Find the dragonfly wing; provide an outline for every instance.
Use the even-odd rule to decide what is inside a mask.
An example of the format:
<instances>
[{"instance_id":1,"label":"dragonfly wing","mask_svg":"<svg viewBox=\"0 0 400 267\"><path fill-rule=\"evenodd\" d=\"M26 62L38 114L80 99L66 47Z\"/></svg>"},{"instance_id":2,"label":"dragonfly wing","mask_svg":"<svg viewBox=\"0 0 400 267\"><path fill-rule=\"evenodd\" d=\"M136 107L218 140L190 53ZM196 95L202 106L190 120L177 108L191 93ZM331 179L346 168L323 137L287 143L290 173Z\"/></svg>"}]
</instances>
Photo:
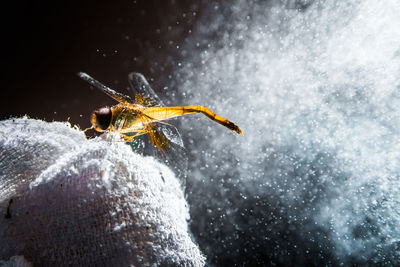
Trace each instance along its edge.
<instances>
[{"instance_id":1,"label":"dragonfly wing","mask_svg":"<svg viewBox=\"0 0 400 267\"><path fill-rule=\"evenodd\" d=\"M155 157L171 168L180 179L184 186L188 164L188 157L180 134L176 127L168 123L159 121L157 122L149 122L149 130L148 137L143 138L139 146L143 148L141 151L144 155L150 155ZM135 103L139 104L146 107L163 106L165 105L152 88L144 76L139 73L133 72L129 74L128 78L131 88L129 89L131 97L135 97ZM154 145L158 147L158 149L154 149Z\"/></svg>"},{"instance_id":2,"label":"dragonfly wing","mask_svg":"<svg viewBox=\"0 0 400 267\"><path fill-rule=\"evenodd\" d=\"M176 127L170 124L154 123L152 125L153 129L153 133L155 133L157 141L161 145L160 149L155 150L154 156L155 156L162 161L174 171L179 179L181 180L183 185L185 184L186 177L188 165L188 159L186 151L180 134ZM149 135L151 139L152 137Z\"/></svg>"},{"instance_id":3,"label":"dragonfly wing","mask_svg":"<svg viewBox=\"0 0 400 267\"><path fill-rule=\"evenodd\" d=\"M135 97L135 104L136 104L146 107L153 107L157 106L157 103L147 98L146 98L139 94L136 94Z\"/></svg>"},{"instance_id":4,"label":"dragonfly wing","mask_svg":"<svg viewBox=\"0 0 400 267\"><path fill-rule=\"evenodd\" d=\"M168 166L169 166L181 182L181 183L184 189L185 187L186 179L187 175L188 163L188 157L184 148L174 143L170 143L169 149L165 150L159 150L155 153L158 153L158 158L163 161Z\"/></svg>"},{"instance_id":5,"label":"dragonfly wing","mask_svg":"<svg viewBox=\"0 0 400 267\"><path fill-rule=\"evenodd\" d=\"M147 132L149 136L150 140L151 143L158 148L162 150L166 150L170 147L170 143L168 139L164 133L153 123L149 123L147 126Z\"/></svg>"},{"instance_id":6,"label":"dragonfly wing","mask_svg":"<svg viewBox=\"0 0 400 267\"><path fill-rule=\"evenodd\" d=\"M156 122L147 124L147 136L142 136L129 143L135 151L144 155L152 156L164 163L173 170L177 177L181 180L184 186L188 164L188 158L180 135L175 126L168 124L163 124ZM157 149L154 148L155 145Z\"/></svg>"},{"instance_id":7,"label":"dragonfly wing","mask_svg":"<svg viewBox=\"0 0 400 267\"><path fill-rule=\"evenodd\" d=\"M142 105L150 107L151 106L162 106L164 105L160 98L158 96L154 91L146 79L142 74L135 72L133 72L128 75L128 80L131 87L131 88L127 89L130 91L132 97L135 97L135 103L140 103L140 101Z\"/></svg>"},{"instance_id":8,"label":"dragonfly wing","mask_svg":"<svg viewBox=\"0 0 400 267\"><path fill-rule=\"evenodd\" d=\"M178 130L174 125L170 124L162 123L163 122L158 122L156 125L157 129L164 134L169 141L177 146L182 147L180 148L185 149L182 139L182 138Z\"/></svg>"},{"instance_id":9,"label":"dragonfly wing","mask_svg":"<svg viewBox=\"0 0 400 267\"><path fill-rule=\"evenodd\" d=\"M132 99L130 97L123 94L117 92L91 77L91 76L83 72L80 72L79 71L78 76L89 83L102 91L119 102L124 103L132 103Z\"/></svg>"}]
</instances>

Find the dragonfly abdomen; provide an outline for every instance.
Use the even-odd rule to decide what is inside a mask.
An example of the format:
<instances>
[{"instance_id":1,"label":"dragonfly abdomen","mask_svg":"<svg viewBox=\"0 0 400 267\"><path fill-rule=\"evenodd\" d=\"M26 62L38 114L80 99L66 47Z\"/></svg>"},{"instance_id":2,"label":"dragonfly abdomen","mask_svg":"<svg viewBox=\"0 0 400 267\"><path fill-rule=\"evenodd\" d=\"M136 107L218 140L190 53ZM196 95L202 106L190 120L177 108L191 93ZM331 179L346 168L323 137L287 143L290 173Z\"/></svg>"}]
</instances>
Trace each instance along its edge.
<instances>
[{"instance_id":1,"label":"dragonfly abdomen","mask_svg":"<svg viewBox=\"0 0 400 267\"><path fill-rule=\"evenodd\" d=\"M235 124L232 122L216 114L209 109L204 106L199 105L197 106L187 106L183 107L185 112L186 111L189 113L193 113L193 111L196 111L202 113L210 119L222 125L235 132L239 134L243 134L242 130Z\"/></svg>"},{"instance_id":2,"label":"dragonfly abdomen","mask_svg":"<svg viewBox=\"0 0 400 267\"><path fill-rule=\"evenodd\" d=\"M195 113L202 113L212 120L224 126L233 131L243 135L242 130L236 125L232 122L214 113L206 107L199 105L194 106L187 106L165 107L151 107L143 109L143 114L155 121L159 120L163 120L178 116Z\"/></svg>"}]
</instances>

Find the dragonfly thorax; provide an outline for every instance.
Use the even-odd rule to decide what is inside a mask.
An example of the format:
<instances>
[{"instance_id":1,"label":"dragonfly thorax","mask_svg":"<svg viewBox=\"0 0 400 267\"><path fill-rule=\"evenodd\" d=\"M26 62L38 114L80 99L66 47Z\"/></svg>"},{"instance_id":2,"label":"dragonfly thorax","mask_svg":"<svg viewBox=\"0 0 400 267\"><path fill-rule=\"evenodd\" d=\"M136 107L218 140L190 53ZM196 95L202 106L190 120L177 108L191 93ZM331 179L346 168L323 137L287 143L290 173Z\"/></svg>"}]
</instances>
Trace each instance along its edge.
<instances>
[{"instance_id":1,"label":"dragonfly thorax","mask_svg":"<svg viewBox=\"0 0 400 267\"><path fill-rule=\"evenodd\" d=\"M122 132L133 130L141 129L146 122L146 118L143 115L142 108L138 105L127 103L120 103L112 108L112 114L111 127L115 130Z\"/></svg>"}]
</instances>

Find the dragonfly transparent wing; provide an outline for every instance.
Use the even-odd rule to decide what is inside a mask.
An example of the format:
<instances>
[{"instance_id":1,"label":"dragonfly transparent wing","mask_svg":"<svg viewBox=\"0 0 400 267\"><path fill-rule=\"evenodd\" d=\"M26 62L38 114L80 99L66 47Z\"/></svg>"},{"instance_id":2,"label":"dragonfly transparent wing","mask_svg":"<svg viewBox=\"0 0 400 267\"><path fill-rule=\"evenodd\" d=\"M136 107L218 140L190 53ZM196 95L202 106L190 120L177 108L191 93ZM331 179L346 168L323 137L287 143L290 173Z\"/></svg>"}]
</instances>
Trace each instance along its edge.
<instances>
[{"instance_id":1,"label":"dragonfly transparent wing","mask_svg":"<svg viewBox=\"0 0 400 267\"><path fill-rule=\"evenodd\" d=\"M154 122L150 125L157 133L159 135L165 136L166 140L168 140L168 147L165 149L155 149L148 136L141 136L136 142L137 151L142 154L154 156L166 163L176 174L183 181L185 181L188 163L188 160L185 148L180 134L177 128L172 124L160 121L161 122ZM164 104L155 92L142 74L134 72L128 75L128 79L131 87L129 91L132 97L133 97L143 105L147 107L154 106L164 106ZM147 100L149 101L143 101L143 98Z\"/></svg>"},{"instance_id":2,"label":"dragonfly transparent wing","mask_svg":"<svg viewBox=\"0 0 400 267\"><path fill-rule=\"evenodd\" d=\"M131 94L132 98L134 96L136 101L137 99L136 95L139 95L151 101L148 101L153 103L146 106L164 106L164 104L158 96L154 91L146 79L142 74L134 72L133 72L128 75L128 80L131 87L128 89Z\"/></svg>"},{"instance_id":3,"label":"dragonfly transparent wing","mask_svg":"<svg viewBox=\"0 0 400 267\"><path fill-rule=\"evenodd\" d=\"M167 165L172 169L184 184L187 170L188 166L188 160L187 156L180 133L175 126L167 124L157 122L152 124L153 131L160 135L164 136L168 141L168 146L164 149L152 149L152 155L163 161Z\"/></svg>"},{"instance_id":4,"label":"dragonfly transparent wing","mask_svg":"<svg viewBox=\"0 0 400 267\"><path fill-rule=\"evenodd\" d=\"M131 103L132 103L132 99L130 97L123 94L117 92L110 88L106 86L100 82L96 80L86 73L82 72L80 72L79 71L78 76L89 83L102 91L119 102L124 103L124 102Z\"/></svg>"}]
</instances>

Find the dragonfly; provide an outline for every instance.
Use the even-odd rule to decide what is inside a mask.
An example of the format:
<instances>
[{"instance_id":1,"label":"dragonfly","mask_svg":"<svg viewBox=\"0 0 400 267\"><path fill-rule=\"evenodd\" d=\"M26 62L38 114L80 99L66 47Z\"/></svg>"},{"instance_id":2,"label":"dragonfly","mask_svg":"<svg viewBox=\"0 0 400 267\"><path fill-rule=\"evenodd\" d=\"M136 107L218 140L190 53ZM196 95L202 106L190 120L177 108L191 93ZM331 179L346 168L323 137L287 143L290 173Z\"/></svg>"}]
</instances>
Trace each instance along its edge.
<instances>
[{"instance_id":1,"label":"dragonfly","mask_svg":"<svg viewBox=\"0 0 400 267\"><path fill-rule=\"evenodd\" d=\"M93 129L99 132L115 132L119 134L125 142L132 142L139 137L143 135L148 135L151 144L159 149L169 163L172 163L181 157L184 150L184 146L179 131L171 124L164 121L171 118L196 113L202 113L210 119L226 127L232 131L237 133L243 135L243 131L234 123L216 114L207 108L201 105L193 106L165 106L143 75L135 72L129 74L128 79L130 86L129 90L134 99L129 96L115 91L83 72L79 72L78 76L103 92L118 102L118 104L111 107L106 106L95 110L92 114L91 119L92 126L87 129ZM186 160L178 160L182 162Z\"/></svg>"},{"instance_id":2,"label":"dragonfly","mask_svg":"<svg viewBox=\"0 0 400 267\"><path fill-rule=\"evenodd\" d=\"M133 89L138 90L135 94L135 99L134 101L128 96L115 91L101 83L85 73L81 72L77 74L83 79L99 89L120 103L111 107L103 107L94 111L91 118L92 128L98 132L113 131L118 133L128 142L141 135L148 134L153 145L158 148L165 150L169 148L169 143L168 138L164 133L160 132L154 127L156 123L164 123L165 120L175 117L196 113L202 113L210 119L226 127L232 131L237 133L243 135L243 131L234 123L216 114L204 106L199 105L193 106L160 106L161 101L150 86L144 76L138 73L131 73L129 77L129 81ZM134 133L133 136L128 134Z\"/></svg>"}]
</instances>

